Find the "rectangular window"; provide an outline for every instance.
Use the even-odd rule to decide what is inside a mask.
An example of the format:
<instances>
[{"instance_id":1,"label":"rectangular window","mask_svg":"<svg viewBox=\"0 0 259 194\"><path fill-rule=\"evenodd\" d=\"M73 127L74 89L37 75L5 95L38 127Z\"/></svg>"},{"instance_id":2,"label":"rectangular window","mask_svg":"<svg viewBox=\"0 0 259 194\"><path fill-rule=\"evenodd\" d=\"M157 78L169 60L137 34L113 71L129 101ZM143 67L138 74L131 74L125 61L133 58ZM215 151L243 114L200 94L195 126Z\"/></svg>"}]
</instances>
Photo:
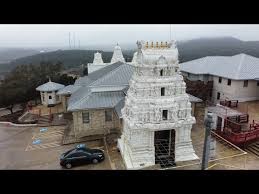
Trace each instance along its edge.
<instances>
[{"instance_id":1,"label":"rectangular window","mask_svg":"<svg viewBox=\"0 0 259 194\"><path fill-rule=\"evenodd\" d=\"M162 114L162 118L163 120L167 120L168 116L168 110L163 110Z\"/></svg>"},{"instance_id":2,"label":"rectangular window","mask_svg":"<svg viewBox=\"0 0 259 194\"><path fill-rule=\"evenodd\" d=\"M163 88L165 87L161 88L161 96L165 96L165 88Z\"/></svg>"},{"instance_id":3,"label":"rectangular window","mask_svg":"<svg viewBox=\"0 0 259 194\"><path fill-rule=\"evenodd\" d=\"M52 99L52 96L49 96L49 99Z\"/></svg>"},{"instance_id":4,"label":"rectangular window","mask_svg":"<svg viewBox=\"0 0 259 194\"><path fill-rule=\"evenodd\" d=\"M222 77L219 77L218 82L219 83L223 82L222 81Z\"/></svg>"},{"instance_id":5,"label":"rectangular window","mask_svg":"<svg viewBox=\"0 0 259 194\"><path fill-rule=\"evenodd\" d=\"M112 121L112 110L105 110L105 121Z\"/></svg>"},{"instance_id":6,"label":"rectangular window","mask_svg":"<svg viewBox=\"0 0 259 194\"><path fill-rule=\"evenodd\" d=\"M245 80L243 86L244 87L248 87L248 80Z\"/></svg>"},{"instance_id":7,"label":"rectangular window","mask_svg":"<svg viewBox=\"0 0 259 194\"><path fill-rule=\"evenodd\" d=\"M82 113L83 124L84 123L89 123L90 121L90 117L89 112L86 112Z\"/></svg>"},{"instance_id":8,"label":"rectangular window","mask_svg":"<svg viewBox=\"0 0 259 194\"><path fill-rule=\"evenodd\" d=\"M259 81L257 81L257 86L259 86Z\"/></svg>"},{"instance_id":9,"label":"rectangular window","mask_svg":"<svg viewBox=\"0 0 259 194\"><path fill-rule=\"evenodd\" d=\"M228 79L228 84L226 84L230 86L231 84L231 79Z\"/></svg>"},{"instance_id":10,"label":"rectangular window","mask_svg":"<svg viewBox=\"0 0 259 194\"><path fill-rule=\"evenodd\" d=\"M210 89L209 96L210 97L212 97L212 91Z\"/></svg>"},{"instance_id":11,"label":"rectangular window","mask_svg":"<svg viewBox=\"0 0 259 194\"><path fill-rule=\"evenodd\" d=\"M220 93L218 91L217 96L217 100L221 99L220 98Z\"/></svg>"}]
</instances>

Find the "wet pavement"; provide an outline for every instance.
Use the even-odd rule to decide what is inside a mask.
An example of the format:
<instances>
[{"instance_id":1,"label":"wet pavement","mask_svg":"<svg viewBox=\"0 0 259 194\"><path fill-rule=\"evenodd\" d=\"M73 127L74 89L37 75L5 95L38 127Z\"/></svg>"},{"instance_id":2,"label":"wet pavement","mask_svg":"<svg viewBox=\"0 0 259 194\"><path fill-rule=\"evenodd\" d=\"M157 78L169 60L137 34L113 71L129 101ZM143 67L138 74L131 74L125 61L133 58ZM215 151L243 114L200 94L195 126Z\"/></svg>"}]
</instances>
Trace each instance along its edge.
<instances>
[{"instance_id":1,"label":"wet pavement","mask_svg":"<svg viewBox=\"0 0 259 194\"><path fill-rule=\"evenodd\" d=\"M0 124L0 169L25 169L42 170L40 169L56 170L63 169L59 164L59 159L60 155L69 149L73 148L78 144L61 145L62 135L62 131L64 127L57 126L53 127L48 127L48 131L41 133L39 127L10 127ZM77 170L107 170L112 169L109 159L107 150L102 139L97 141L85 142L86 145L91 148L100 148L105 150L105 154L106 158L103 162L96 164L92 164L71 168ZM41 139L41 144L35 145L34 146L32 142L36 139Z\"/></svg>"},{"instance_id":2,"label":"wet pavement","mask_svg":"<svg viewBox=\"0 0 259 194\"><path fill-rule=\"evenodd\" d=\"M63 169L59 164L59 159L60 155L69 149L73 148L78 144L61 145L64 132L65 126L55 126L47 127L47 131L40 132L41 127L16 127L8 126L4 124L0 124L0 169L17 169L19 170L23 169L38 170L58 170ZM121 170L125 169L121 156L117 149L117 145L116 141L107 141L104 139L99 140L84 142L89 148L99 148L105 150L105 160L98 164L91 164L72 168L72 170L114 170L118 169ZM259 169L259 158L251 153L247 153L246 157L234 157L210 164L211 170L236 169L244 168L247 169ZM204 118L204 108L197 108L196 115L197 122L194 126L192 132L192 137L194 148L200 158L203 150L204 132L203 120ZM259 120L259 101L246 103L249 105L244 104L240 104L239 109L244 109L247 107L252 119ZM238 154L236 150L229 147L219 142L216 144L217 157L229 156ZM34 145L33 141L40 139L42 143ZM199 169L197 166L195 169Z\"/></svg>"},{"instance_id":3,"label":"wet pavement","mask_svg":"<svg viewBox=\"0 0 259 194\"><path fill-rule=\"evenodd\" d=\"M216 158L219 159L217 162L211 162L210 166L212 170L238 170L242 169L251 170L259 170L259 157L258 157L252 153L248 152L245 155L243 154L232 146L222 141L216 141ZM192 138L194 149L196 153L201 159L202 155L204 139L204 132L205 130L203 122L204 122L204 108L196 108L196 123L193 127L192 132ZM249 113L250 121L253 119L259 122L259 101L248 102L240 103L237 110Z\"/></svg>"}]
</instances>

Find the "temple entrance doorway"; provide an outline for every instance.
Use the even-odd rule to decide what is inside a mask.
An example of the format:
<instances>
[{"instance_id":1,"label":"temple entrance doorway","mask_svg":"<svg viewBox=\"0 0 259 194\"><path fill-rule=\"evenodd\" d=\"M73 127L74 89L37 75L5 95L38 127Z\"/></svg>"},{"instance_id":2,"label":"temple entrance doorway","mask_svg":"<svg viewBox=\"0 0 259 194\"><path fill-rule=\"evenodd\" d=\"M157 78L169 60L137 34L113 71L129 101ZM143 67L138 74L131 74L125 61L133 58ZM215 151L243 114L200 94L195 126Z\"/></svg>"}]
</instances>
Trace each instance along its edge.
<instances>
[{"instance_id":1,"label":"temple entrance doorway","mask_svg":"<svg viewBox=\"0 0 259 194\"><path fill-rule=\"evenodd\" d=\"M154 139L155 149L155 162L156 164L160 164L162 168L168 167L175 166L175 130L171 130L155 131Z\"/></svg>"}]
</instances>

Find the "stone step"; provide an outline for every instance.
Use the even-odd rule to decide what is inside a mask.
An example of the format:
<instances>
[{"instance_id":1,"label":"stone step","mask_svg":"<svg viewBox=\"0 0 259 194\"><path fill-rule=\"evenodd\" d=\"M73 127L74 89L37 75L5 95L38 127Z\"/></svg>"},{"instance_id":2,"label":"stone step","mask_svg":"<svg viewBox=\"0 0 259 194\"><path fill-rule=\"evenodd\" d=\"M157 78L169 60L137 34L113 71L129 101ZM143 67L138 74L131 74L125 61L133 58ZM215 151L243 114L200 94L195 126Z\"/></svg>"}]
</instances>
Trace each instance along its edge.
<instances>
[{"instance_id":1,"label":"stone step","mask_svg":"<svg viewBox=\"0 0 259 194\"><path fill-rule=\"evenodd\" d=\"M253 148L255 147L250 147L246 148L247 151L253 154L254 154L259 157L259 152L258 151Z\"/></svg>"}]
</instances>

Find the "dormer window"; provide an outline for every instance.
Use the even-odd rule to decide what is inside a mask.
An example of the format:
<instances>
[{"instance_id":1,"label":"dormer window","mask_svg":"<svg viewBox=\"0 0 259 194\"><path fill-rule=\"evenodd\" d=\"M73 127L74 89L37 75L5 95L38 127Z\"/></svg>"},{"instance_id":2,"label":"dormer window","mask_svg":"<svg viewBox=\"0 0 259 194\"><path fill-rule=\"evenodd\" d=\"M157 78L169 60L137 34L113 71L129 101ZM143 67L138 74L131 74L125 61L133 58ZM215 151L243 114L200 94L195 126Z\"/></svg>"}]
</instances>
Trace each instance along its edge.
<instances>
[{"instance_id":1,"label":"dormer window","mask_svg":"<svg viewBox=\"0 0 259 194\"><path fill-rule=\"evenodd\" d=\"M160 70L160 76L163 76L163 70Z\"/></svg>"}]
</instances>

